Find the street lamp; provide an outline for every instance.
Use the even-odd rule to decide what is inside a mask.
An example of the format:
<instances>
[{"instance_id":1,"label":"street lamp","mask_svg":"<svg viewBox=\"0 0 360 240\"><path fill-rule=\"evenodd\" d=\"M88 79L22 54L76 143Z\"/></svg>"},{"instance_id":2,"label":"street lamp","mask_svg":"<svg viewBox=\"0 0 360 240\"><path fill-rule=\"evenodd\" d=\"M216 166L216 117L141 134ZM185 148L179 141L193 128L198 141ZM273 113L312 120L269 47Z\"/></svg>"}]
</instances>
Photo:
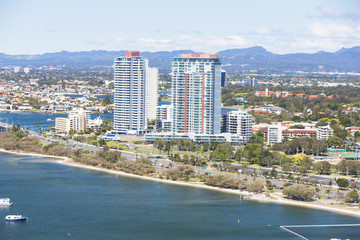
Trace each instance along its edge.
<instances>
[{"instance_id":1,"label":"street lamp","mask_svg":"<svg viewBox=\"0 0 360 240\"><path fill-rule=\"evenodd\" d=\"M239 177L242 172L242 169L239 169L238 172L238 178L241 178Z\"/></svg>"}]
</instances>

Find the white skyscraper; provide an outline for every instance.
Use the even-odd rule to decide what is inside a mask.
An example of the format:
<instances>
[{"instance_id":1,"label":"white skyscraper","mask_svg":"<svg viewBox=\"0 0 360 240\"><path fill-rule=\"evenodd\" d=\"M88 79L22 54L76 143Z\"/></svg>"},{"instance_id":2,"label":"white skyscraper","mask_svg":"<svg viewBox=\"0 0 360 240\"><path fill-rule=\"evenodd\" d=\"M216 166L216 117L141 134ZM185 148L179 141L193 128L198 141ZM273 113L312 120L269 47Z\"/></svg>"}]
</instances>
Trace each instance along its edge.
<instances>
[{"instance_id":1,"label":"white skyscraper","mask_svg":"<svg viewBox=\"0 0 360 240\"><path fill-rule=\"evenodd\" d=\"M217 55L205 54L183 54L181 58L175 58L172 63L172 85L173 97L172 101L173 107L173 123L172 128L173 132L180 133L213 134L220 134L221 102L221 64Z\"/></svg>"},{"instance_id":2,"label":"white skyscraper","mask_svg":"<svg viewBox=\"0 0 360 240\"><path fill-rule=\"evenodd\" d=\"M151 67L147 67L146 70L146 119L149 120L156 119L156 109L158 100L157 96L158 86L159 73L158 68Z\"/></svg>"},{"instance_id":3,"label":"white skyscraper","mask_svg":"<svg viewBox=\"0 0 360 240\"><path fill-rule=\"evenodd\" d=\"M139 52L126 52L125 57L119 57L114 62L114 85L115 89L114 98L115 103L114 116L114 131L121 134L135 134L139 135L144 133L146 128L146 108L145 104L146 94L146 62L139 56Z\"/></svg>"}]
</instances>

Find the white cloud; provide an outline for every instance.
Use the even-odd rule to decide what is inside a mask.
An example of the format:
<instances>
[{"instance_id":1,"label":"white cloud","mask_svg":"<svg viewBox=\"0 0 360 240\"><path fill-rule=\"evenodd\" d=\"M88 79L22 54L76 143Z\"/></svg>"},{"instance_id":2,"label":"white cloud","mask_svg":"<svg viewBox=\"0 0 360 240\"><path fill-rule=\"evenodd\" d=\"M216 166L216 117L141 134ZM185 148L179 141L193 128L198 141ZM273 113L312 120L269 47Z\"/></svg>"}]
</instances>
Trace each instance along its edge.
<instances>
[{"instance_id":1,"label":"white cloud","mask_svg":"<svg viewBox=\"0 0 360 240\"><path fill-rule=\"evenodd\" d=\"M307 40L302 40L291 43L290 42L290 47L296 51L294 52L312 52L321 50L326 51L334 51L338 50L342 47L344 47L344 45L331 39L311 39L313 40L305 39Z\"/></svg>"},{"instance_id":2,"label":"white cloud","mask_svg":"<svg viewBox=\"0 0 360 240\"><path fill-rule=\"evenodd\" d=\"M257 35L258 34L265 35L269 34L271 31L270 29L266 28L259 28L257 29L256 30Z\"/></svg>"},{"instance_id":3,"label":"white cloud","mask_svg":"<svg viewBox=\"0 0 360 240\"><path fill-rule=\"evenodd\" d=\"M290 48L294 51L301 52L328 51L336 51L343 47L351 47L355 46L360 45L360 27L353 27L344 25L334 24L323 24L316 22L307 26L305 33L301 37L301 35L293 42L289 44Z\"/></svg>"},{"instance_id":4,"label":"white cloud","mask_svg":"<svg viewBox=\"0 0 360 240\"><path fill-rule=\"evenodd\" d=\"M98 45L107 48L133 49L137 49L143 51L173 50L184 49L191 49L197 51L208 51L212 52L229 48L235 48L248 47L252 45L243 38L239 36L235 35L227 36L222 38L206 35L208 36L197 36L185 34L181 34L178 38L165 38L161 39L149 38L143 38L131 39L122 37L118 37L109 39L103 39L96 41L90 41L87 43Z\"/></svg>"},{"instance_id":5,"label":"white cloud","mask_svg":"<svg viewBox=\"0 0 360 240\"><path fill-rule=\"evenodd\" d=\"M144 37L138 38L120 37L97 40L88 43L95 44L101 49L110 50L127 50L150 51L192 50L201 52L214 53L221 50L235 48L243 48L255 46L262 46L268 50L277 53L302 52L311 53L319 51L336 51L344 47L360 46L360 26L356 27L337 24L324 24L315 22L305 27L303 32L294 32L293 30L281 29L259 28L251 32L243 33L221 37L203 34L201 35L194 33L192 34L178 33L176 37Z\"/></svg>"},{"instance_id":6,"label":"white cloud","mask_svg":"<svg viewBox=\"0 0 360 240\"><path fill-rule=\"evenodd\" d=\"M334 24L321 24L317 22L315 22L307 27L307 34L311 36L320 37L344 38L347 38L360 39L360 26L356 28L354 28L349 26Z\"/></svg>"},{"instance_id":7,"label":"white cloud","mask_svg":"<svg viewBox=\"0 0 360 240\"><path fill-rule=\"evenodd\" d=\"M349 12L341 12L336 10L329 7L321 6L320 6L316 8L317 13L315 14L309 13L306 15L310 18L329 19L341 19L353 21L360 21L360 14Z\"/></svg>"}]
</instances>

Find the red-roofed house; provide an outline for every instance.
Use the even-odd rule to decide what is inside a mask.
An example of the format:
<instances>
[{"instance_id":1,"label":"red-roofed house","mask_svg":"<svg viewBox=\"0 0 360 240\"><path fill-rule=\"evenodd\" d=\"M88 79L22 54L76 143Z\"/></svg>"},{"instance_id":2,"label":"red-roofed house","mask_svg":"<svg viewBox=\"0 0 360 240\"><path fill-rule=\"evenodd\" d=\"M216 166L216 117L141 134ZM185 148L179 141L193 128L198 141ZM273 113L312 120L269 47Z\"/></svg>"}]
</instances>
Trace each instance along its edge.
<instances>
[{"instance_id":1,"label":"red-roofed house","mask_svg":"<svg viewBox=\"0 0 360 240\"><path fill-rule=\"evenodd\" d=\"M282 133L283 137L285 137L289 139L292 139L298 137L307 137L316 136L317 131L316 130L312 130L296 129L286 129L288 130L283 130Z\"/></svg>"},{"instance_id":2,"label":"red-roofed house","mask_svg":"<svg viewBox=\"0 0 360 240\"><path fill-rule=\"evenodd\" d=\"M255 94L255 96L266 96L266 91L257 91Z\"/></svg>"},{"instance_id":3,"label":"red-roofed house","mask_svg":"<svg viewBox=\"0 0 360 240\"><path fill-rule=\"evenodd\" d=\"M347 131L351 133L351 135L353 135L357 132L360 132L360 127L354 127L356 126L352 127L349 127L345 128Z\"/></svg>"},{"instance_id":4,"label":"red-roofed house","mask_svg":"<svg viewBox=\"0 0 360 240\"><path fill-rule=\"evenodd\" d=\"M259 114L264 114L268 113L268 111L262 110L257 110L256 113Z\"/></svg>"},{"instance_id":5,"label":"red-roofed house","mask_svg":"<svg viewBox=\"0 0 360 240\"><path fill-rule=\"evenodd\" d=\"M309 95L310 100L311 99L318 98L320 96L318 95Z\"/></svg>"},{"instance_id":6,"label":"red-roofed house","mask_svg":"<svg viewBox=\"0 0 360 240\"><path fill-rule=\"evenodd\" d=\"M346 114L350 114L354 111L348 109L344 109L341 111L342 113L348 115Z\"/></svg>"},{"instance_id":7,"label":"red-roofed house","mask_svg":"<svg viewBox=\"0 0 360 240\"><path fill-rule=\"evenodd\" d=\"M270 91L267 89L264 91L257 91L255 94L255 96L275 96L279 97L281 96L281 92L279 91Z\"/></svg>"}]
</instances>

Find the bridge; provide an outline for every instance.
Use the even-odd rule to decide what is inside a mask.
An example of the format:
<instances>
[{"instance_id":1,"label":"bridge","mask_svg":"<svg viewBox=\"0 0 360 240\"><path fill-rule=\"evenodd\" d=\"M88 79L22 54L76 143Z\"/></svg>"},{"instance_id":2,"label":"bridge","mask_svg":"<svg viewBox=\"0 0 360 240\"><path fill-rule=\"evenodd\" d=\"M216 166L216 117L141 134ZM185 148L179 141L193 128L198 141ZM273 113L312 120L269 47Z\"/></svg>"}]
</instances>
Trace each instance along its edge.
<instances>
[{"instance_id":1,"label":"bridge","mask_svg":"<svg viewBox=\"0 0 360 240\"><path fill-rule=\"evenodd\" d=\"M0 122L0 132L2 132L9 128L11 128L13 125L3 122Z\"/></svg>"}]
</instances>

